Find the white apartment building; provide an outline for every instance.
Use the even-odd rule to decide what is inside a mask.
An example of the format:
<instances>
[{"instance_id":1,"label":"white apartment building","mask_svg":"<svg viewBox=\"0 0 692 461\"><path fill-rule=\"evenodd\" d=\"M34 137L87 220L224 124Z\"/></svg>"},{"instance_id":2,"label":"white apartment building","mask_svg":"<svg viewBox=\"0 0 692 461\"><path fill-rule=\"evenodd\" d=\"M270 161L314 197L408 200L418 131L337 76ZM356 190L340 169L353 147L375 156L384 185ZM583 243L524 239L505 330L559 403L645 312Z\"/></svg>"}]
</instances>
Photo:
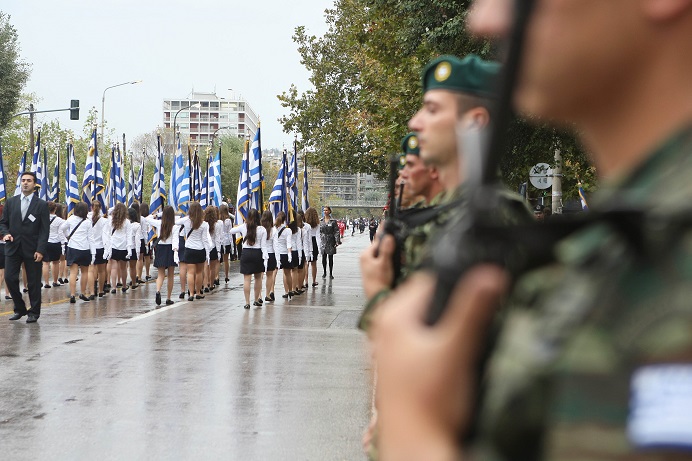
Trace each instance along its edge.
<instances>
[{"instance_id":1,"label":"white apartment building","mask_svg":"<svg viewBox=\"0 0 692 461\"><path fill-rule=\"evenodd\" d=\"M186 99L164 99L163 104L163 126L168 129L176 128L182 135L188 137L192 146L207 146L214 136L231 134L240 138L247 137L252 140L258 128L258 117L248 102L233 95L227 98L220 97L215 93L194 92Z\"/></svg>"}]
</instances>

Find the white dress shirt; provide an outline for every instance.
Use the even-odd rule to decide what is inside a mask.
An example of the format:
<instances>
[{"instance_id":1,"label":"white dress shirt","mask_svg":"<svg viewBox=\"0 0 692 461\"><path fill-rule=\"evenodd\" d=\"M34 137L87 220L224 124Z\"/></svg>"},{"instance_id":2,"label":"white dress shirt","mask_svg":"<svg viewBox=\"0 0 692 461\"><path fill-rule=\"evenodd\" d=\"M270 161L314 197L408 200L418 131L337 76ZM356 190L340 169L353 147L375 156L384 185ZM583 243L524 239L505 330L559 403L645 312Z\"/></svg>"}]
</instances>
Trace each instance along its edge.
<instances>
[{"instance_id":1,"label":"white dress shirt","mask_svg":"<svg viewBox=\"0 0 692 461\"><path fill-rule=\"evenodd\" d=\"M135 250L136 256L138 260L140 256L141 244L140 240L142 239L142 227L140 223L136 222L129 222L131 230L131 234L132 244L131 248Z\"/></svg>"},{"instance_id":2,"label":"white dress shirt","mask_svg":"<svg viewBox=\"0 0 692 461\"><path fill-rule=\"evenodd\" d=\"M101 215L94 225L92 220L92 227L94 239L95 244L97 249L104 249L104 244L103 237L104 229L108 223L108 219Z\"/></svg>"},{"instance_id":3,"label":"white dress shirt","mask_svg":"<svg viewBox=\"0 0 692 461\"><path fill-rule=\"evenodd\" d=\"M205 250L207 254L207 258L209 257L209 253L212 247L212 241L209 232L209 226L204 220L199 228L192 230L192 222L188 216L176 220L175 223L183 227L182 235L186 238L185 243L186 249Z\"/></svg>"},{"instance_id":4,"label":"white dress shirt","mask_svg":"<svg viewBox=\"0 0 692 461\"><path fill-rule=\"evenodd\" d=\"M280 225L278 228L274 227L273 242L275 253L279 255L284 254L290 254L290 250L292 246L291 230L284 225Z\"/></svg>"},{"instance_id":5,"label":"white dress shirt","mask_svg":"<svg viewBox=\"0 0 692 461\"><path fill-rule=\"evenodd\" d=\"M312 261L312 250L311 231L310 233L311 227L309 224L305 223L304 224L301 230L302 234L302 247L307 261Z\"/></svg>"},{"instance_id":6,"label":"white dress shirt","mask_svg":"<svg viewBox=\"0 0 692 461\"><path fill-rule=\"evenodd\" d=\"M70 248L77 250L89 250L93 258L96 252L96 250L91 223L88 219L85 219L72 215L61 225L60 229L69 239L67 246Z\"/></svg>"},{"instance_id":7,"label":"white dress shirt","mask_svg":"<svg viewBox=\"0 0 692 461\"><path fill-rule=\"evenodd\" d=\"M262 252L262 257L265 262L265 267L268 259L267 245L266 242L267 236L266 229L262 226L257 226L255 243L251 245L244 240L247 234L247 227L245 223L244 223L234 227L231 230L231 234L241 234L243 237L243 249L249 249L251 248L256 249L260 249Z\"/></svg>"},{"instance_id":8,"label":"white dress shirt","mask_svg":"<svg viewBox=\"0 0 692 461\"><path fill-rule=\"evenodd\" d=\"M174 225L172 229L171 233L166 240L161 239L161 229L162 221L154 218L150 216L140 218L148 223L147 224L154 228L159 238L158 243L162 245L172 245L174 250L178 251L179 242L179 238L180 226Z\"/></svg>"},{"instance_id":9,"label":"white dress shirt","mask_svg":"<svg viewBox=\"0 0 692 461\"><path fill-rule=\"evenodd\" d=\"M132 227L129 220L125 219L120 229L114 230L112 226L112 215L108 217L108 223L103 227L104 258L109 259L114 249L121 250L126 250L128 254L131 254L132 246Z\"/></svg>"},{"instance_id":10,"label":"white dress shirt","mask_svg":"<svg viewBox=\"0 0 692 461\"><path fill-rule=\"evenodd\" d=\"M297 229L296 233L291 235L292 239L292 251L297 251L300 257L301 252L303 249L302 236L301 229ZM287 233L288 232L292 231L289 229L287 229Z\"/></svg>"},{"instance_id":11,"label":"white dress shirt","mask_svg":"<svg viewBox=\"0 0 692 461\"><path fill-rule=\"evenodd\" d=\"M49 221L50 223L48 242L51 243L61 243L65 237L63 232L61 238L60 226L66 221L56 215L51 213Z\"/></svg>"},{"instance_id":12,"label":"white dress shirt","mask_svg":"<svg viewBox=\"0 0 692 461\"><path fill-rule=\"evenodd\" d=\"M276 232L276 228L272 226L267 232L267 238L266 240L267 250L268 254L275 253L274 242L274 236Z\"/></svg>"}]
</instances>

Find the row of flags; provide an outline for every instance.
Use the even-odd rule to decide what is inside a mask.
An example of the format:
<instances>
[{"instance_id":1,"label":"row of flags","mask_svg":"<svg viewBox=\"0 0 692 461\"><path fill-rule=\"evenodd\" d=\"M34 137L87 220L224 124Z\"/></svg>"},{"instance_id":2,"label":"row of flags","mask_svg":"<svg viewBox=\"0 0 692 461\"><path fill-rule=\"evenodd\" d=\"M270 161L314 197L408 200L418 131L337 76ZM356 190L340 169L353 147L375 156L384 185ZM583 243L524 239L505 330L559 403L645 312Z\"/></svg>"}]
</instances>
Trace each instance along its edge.
<instances>
[{"instance_id":1,"label":"row of flags","mask_svg":"<svg viewBox=\"0 0 692 461\"><path fill-rule=\"evenodd\" d=\"M90 140L82 180L78 178L73 144L68 144L64 184L68 214L72 213L76 203L83 201L90 205L97 200L105 211L120 202L129 207L136 201L142 203L143 197L144 159L136 174L134 164L130 164L129 172L125 168L124 159L119 146L112 146L110 162L111 166L106 184L102 170L97 141L97 130L93 129ZM187 155L183 155L181 139L178 134L176 151L171 167L170 179L166 184L163 153L160 135L157 140L157 149L150 201L150 213L161 211L165 204L170 204L176 212L187 213L190 201L197 201L205 208L210 205L219 206L222 200L221 173L221 148L217 153L208 152L205 171L201 167L198 151L192 152L189 145ZM248 211L253 208L260 210L270 209L275 217L281 210L293 221L298 205L298 154L296 141L290 160L285 149L282 155L282 163L267 205L263 201L264 175L262 166L261 133L259 126L252 143L247 143L241 164L236 207L236 223L245 221ZM36 173L39 198L57 201L60 194L60 154L55 164L52 181L49 180L46 148L41 151L41 135L39 131L29 170ZM300 204L304 210L309 208L307 162L304 163L302 199ZM0 145L0 200L6 199L6 178ZM14 196L21 192L21 173L27 170L27 153L25 152L20 162Z\"/></svg>"}]
</instances>

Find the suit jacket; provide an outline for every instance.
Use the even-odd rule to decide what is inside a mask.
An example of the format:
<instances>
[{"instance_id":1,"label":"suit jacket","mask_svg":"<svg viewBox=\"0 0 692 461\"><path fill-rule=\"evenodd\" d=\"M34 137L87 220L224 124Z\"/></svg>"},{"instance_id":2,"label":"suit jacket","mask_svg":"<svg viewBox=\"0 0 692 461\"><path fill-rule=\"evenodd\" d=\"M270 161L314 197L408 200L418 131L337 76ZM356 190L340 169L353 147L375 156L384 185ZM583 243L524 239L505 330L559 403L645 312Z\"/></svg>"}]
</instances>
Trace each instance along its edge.
<instances>
[{"instance_id":1,"label":"suit jacket","mask_svg":"<svg viewBox=\"0 0 692 461\"><path fill-rule=\"evenodd\" d=\"M47 202L39 198L37 194L33 194L26 216L22 221L21 213L21 194L10 198L6 202L0 222L0 235L10 234L13 238L12 242L6 242L5 249L5 255L12 256L18 252L24 257L30 258L37 252L45 255L49 234L50 220Z\"/></svg>"}]
</instances>

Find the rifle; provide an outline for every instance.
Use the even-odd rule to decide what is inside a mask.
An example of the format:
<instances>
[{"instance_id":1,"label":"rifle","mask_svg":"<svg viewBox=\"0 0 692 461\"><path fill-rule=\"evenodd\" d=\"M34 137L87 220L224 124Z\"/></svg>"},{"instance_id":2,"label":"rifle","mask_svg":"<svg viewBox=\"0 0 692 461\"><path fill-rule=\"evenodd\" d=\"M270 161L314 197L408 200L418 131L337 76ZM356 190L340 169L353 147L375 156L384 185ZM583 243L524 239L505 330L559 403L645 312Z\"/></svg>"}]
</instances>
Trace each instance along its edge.
<instances>
[{"instance_id":1,"label":"rifle","mask_svg":"<svg viewBox=\"0 0 692 461\"><path fill-rule=\"evenodd\" d=\"M385 221L383 230L375 253L376 257L379 253L379 246L384 235L391 235L395 241L395 249L392 257L393 269L393 276L392 287L394 287L401 274L401 251L405 239L404 230L404 225L399 218L400 212L400 207L403 191L404 184L401 184L398 204L396 198L396 181L398 174L399 156L395 155L391 157L389 167L389 214Z\"/></svg>"}]
</instances>

